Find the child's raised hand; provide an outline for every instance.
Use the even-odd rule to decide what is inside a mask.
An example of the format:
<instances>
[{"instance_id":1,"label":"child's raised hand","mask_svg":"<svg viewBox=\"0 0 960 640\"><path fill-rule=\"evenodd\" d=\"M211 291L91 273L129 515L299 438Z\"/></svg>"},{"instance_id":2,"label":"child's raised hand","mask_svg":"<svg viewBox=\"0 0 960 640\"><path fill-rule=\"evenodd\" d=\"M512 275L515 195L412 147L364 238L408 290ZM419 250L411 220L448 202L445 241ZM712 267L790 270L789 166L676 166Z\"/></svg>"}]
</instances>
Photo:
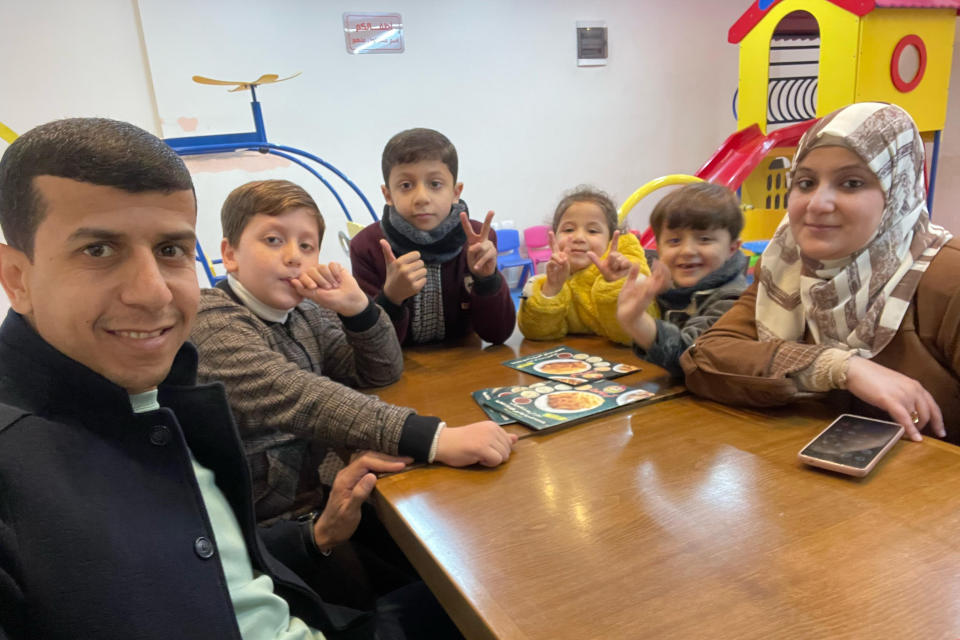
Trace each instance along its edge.
<instances>
[{"instance_id":1,"label":"child's raised hand","mask_svg":"<svg viewBox=\"0 0 960 640\"><path fill-rule=\"evenodd\" d=\"M490 277L496 269L498 251L496 247L489 238L489 234L494 214L493 210L488 212L479 233L474 231L466 212L460 212L460 219L467 238L467 260L468 268L475 277Z\"/></svg>"},{"instance_id":2,"label":"child's raised hand","mask_svg":"<svg viewBox=\"0 0 960 640\"><path fill-rule=\"evenodd\" d=\"M347 317L361 313L369 303L368 297L361 289L351 273L336 262L332 262L328 265L320 264L306 268L297 278L293 278L290 282L299 295L314 302L322 307L327 308Z\"/></svg>"},{"instance_id":3,"label":"child's raised hand","mask_svg":"<svg viewBox=\"0 0 960 640\"><path fill-rule=\"evenodd\" d=\"M560 249L555 235L553 231L548 231L549 244L551 251L551 257L546 266L546 280L542 287L541 292L548 297L552 297L558 294L569 277L571 271L568 257L566 253Z\"/></svg>"},{"instance_id":4,"label":"child's raised hand","mask_svg":"<svg viewBox=\"0 0 960 640\"><path fill-rule=\"evenodd\" d=\"M618 297L617 314L618 322L633 339L644 348L649 348L656 334L656 325L646 311L658 294L668 289L672 284L669 269L659 260L652 264L650 277L638 278L640 274L640 265L632 263Z\"/></svg>"},{"instance_id":5,"label":"child's raised hand","mask_svg":"<svg viewBox=\"0 0 960 640\"><path fill-rule=\"evenodd\" d=\"M613 282L626 276L631 268L632 263L617 250L620 234L620 230L615 230L612 236L606 257L602 261L593 251L588 251L587 255L597 268L604 279L608 282Z\"/></svg>"},{"instance_id":6,"label":"child's raised hand","mask_svg":"<svg viewBox=\"0 0 960 640\"><path fill-rule=\"evenodd\" d=\"M672 286L672 279L669 270L661 260L655 260L651 266L651 275L646 277L640 277L640 265L632 263L627 274L627 278L618 297L618 311L625 303L632 302L636 303L638 312L642 312L653 302L657 295L664 292Z\"/></svg>"},{"instance_id":7,"label":"child's raised hand","mask_svg":"<svg viewBox=\"0 0 960 640\"><path fill-rule=\"evenodd\" d=\"M424 287L427 277L427 269L418 252L414 251L395 257L389 244L385 239L381 239L380 243L386 266L386 278L383 288L384 295L394 304L399 305L406 299L415 295Z\"/></svg>"}]
</instances>

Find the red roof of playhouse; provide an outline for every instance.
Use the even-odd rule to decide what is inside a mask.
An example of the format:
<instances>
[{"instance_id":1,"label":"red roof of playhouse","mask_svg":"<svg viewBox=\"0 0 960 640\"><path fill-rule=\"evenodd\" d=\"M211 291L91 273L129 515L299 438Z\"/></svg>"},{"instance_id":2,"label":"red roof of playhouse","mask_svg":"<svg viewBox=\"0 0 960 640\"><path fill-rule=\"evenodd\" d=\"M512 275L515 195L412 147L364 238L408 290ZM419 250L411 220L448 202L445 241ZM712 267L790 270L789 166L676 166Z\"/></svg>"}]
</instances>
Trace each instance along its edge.
<instances>
[{"instance_id":1,"label":"red roof of playhouse","mask_svg":"<svg viewBox=\"0 0 960 640\"><path fill-rule=\"evenodd\" d=\"M826 0L858 16L863 16L877 8L915 8L956 9L960 14L960 0ZM728 42L735 44L740 42L780 0L754 0L751 5L729 30L728 35Z\"/></svg>"}]
</instances>

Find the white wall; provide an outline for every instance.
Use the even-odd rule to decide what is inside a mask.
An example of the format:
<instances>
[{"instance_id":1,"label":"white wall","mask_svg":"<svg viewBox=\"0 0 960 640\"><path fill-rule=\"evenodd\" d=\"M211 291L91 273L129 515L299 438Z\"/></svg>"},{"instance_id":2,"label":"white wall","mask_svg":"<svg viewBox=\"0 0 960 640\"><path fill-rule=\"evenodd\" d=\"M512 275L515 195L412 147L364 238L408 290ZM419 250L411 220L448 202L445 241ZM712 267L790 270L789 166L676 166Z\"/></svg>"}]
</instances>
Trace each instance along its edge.
<instances>
[{"instance_id":1,"label":"white wall","mask_svg":"<svg viewBox=\"0 0 960 640\"><path fill-rule=\"evenodd\" d=\"M546 220L564 191L586 181L609 191L618 204L645 181L664 173L694 171L736 126L729 106L737 79L737 48L726 43L726 29L742 10L736 4L700 0L684 3L641 3L622 1L529 3L405 0L387 7L403 14L406 51L402 54L351 56L345 50L341 13L358 7L350 4L290 0L238 4L232 0L140 0L146 45L166 135L185 135L177 125L179 118L198 119L200 133L251 129L246 95L190 82L193 74L226 79L253 79L263 73L304 74L287 83L259 88L270 140L302 147L326 158L354 179L381 213L379 154L390 136L406 127L427 126L443 131L458 148L465 199L478 217L491 208L500 220L513 219L519 228ZM575 24L578 19L603 19L609 24L610 60L605 68L577 68L575 57ZM216 211L230 187L256 176L204 174L198 181L203 215L199 231L206 247L219 236ZM318 199L333 231L342 228L342 217L319 183L299 168L280 174L305 184ZM356 218L365 224L373 218L354 201L348 201ZM327 243L330 258L342 259L344 254Z\"/></svg>"},{"instance_id":2,"label":"white wall","mask_svg":"<svg viewBox=\"0 0 960 640\"><path fill-rule=\"evenodd\" d=\"M385 142L395 131L414 126L429 126L445 132L459 149L465 198L479 216L489 208L521 227L545 220L563 191L585 181L607 189L619 203L645 181L666 173L695 171L735 127L729 103L737 81L738 48L726 42L726 32L749 2L601 0L589 3L562 0L546 3L398 0L383 9L402 13L405 24L406 53L354 57L345 52L341 13L360 8L332 1L142 0L36 0L3 3L4 36L0 40L0 120L19 132L58 117L99 115L127 120L161 134L161 115L168 133L179 117L198 117L202 128L248 124L248 96L191 83L194 74L231 79L252 79L263 73L304 73L299 79L260 89L269 139L307 149L333 162L356 181L379 211L379 156ZM207 159L196 176L201 205L200 233L205 247L215 248L219 237L217 210L226 190L248 179L286 175L306 185L319 200L334 231L342 226L341 217L314 179L298 168L264 171L211 169ZM960 233L960 186L950 179L960 170L960 49L954 48L953 87L938 183L935 219ZM575 20L607 20L611 57L606 68L575 67ZM632 227L644 226L651 203L643 203L631 218ZM346 259L329 235L323 251L327 259ZM369 218L348 201L361 222ZM154 80L160 111L155 110Z\"/></svg>"},{"instance_id":3,"label":"white wall","mask_svg":"<svg viewBox=\"0 0 960 640\"><path fill-rule=\"evenodd\" d=\"M135 13L136 7L130 0L96 0L82 3L69 0L39 0L32 2L12 0L3 2L0 19L3 29L0 46L0 120L16 132L22 132L38 124L59 118L75 116L103 116L127 120L150 130L157 130L157 121ZM0 289L0 314L5 314L8 306L5 296ZM7 145L0 139L0 154Z\"/></svg>"},{"instance_id":4,"label":"white wall","mask_svg":"<svg viewBox=\"0 0 960 640\"><path fill-rule=\"evenodd\" d=\"M4 1L2 10L3 36L0 40L0 80L4 89L0 94L0 120L18 132L57 118L76 116L100 116L122 118L150 130L157 129L150 80L146 73L134 3L129 0L96 0L81 3L68 0L37 0L33 2Z\"/></svg>"}]
</instances>

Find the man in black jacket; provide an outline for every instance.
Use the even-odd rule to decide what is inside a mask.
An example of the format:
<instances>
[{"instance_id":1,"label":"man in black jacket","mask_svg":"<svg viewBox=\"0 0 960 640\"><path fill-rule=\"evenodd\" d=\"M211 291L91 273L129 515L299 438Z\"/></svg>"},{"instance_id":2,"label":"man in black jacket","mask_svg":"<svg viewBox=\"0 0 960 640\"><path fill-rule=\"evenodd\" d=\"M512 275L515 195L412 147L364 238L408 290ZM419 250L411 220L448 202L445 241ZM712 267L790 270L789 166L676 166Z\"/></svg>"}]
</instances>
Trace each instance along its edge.
<instances>
[{"instance_id":1,"label":"man in black jacket","mask_svg":"<svg viewBox=\"0 0 960 640\"><path fill-rule=\"evenodd\" d=\"M129 124L100 119L72 119L39 126L13 143L0 161L0 226L8 244L0 244L0 280L13 308L0 328L0 638L179 638L276 638L363 637L402 637L395 615L379 608L372 616L324 602L269 551L281 549L286 561L321 557L350 536L357 524L360 504L372 492L377 472L402 470L405 460L368 452L338 474L324 512L311 522L281 522L259 535L252 506L250 478L221 384L196 386L196 351L186 343L200 295L194 264L196 205L191 178L180 158L157 138Z\"/></svg>"}]
</instances>

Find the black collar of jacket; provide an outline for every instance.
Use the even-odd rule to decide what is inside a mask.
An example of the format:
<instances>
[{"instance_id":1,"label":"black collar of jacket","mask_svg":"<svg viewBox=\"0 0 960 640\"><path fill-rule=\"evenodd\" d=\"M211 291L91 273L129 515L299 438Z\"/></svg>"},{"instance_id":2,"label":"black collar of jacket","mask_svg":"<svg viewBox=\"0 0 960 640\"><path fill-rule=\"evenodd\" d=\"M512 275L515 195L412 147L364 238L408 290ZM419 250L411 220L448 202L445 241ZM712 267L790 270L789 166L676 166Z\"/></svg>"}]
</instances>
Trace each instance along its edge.
<instances>
[{"instance_id":1,"label":"black collar of jacket","mask_svg":"<svg viewBox=\"0 0 960 640\"><path fill-rule=\"evenodd\" d=\"M40 415L45 415L47 409L55 408L57 415L99 415L103 417L130 416L132 410L127 391L84 365L66 356L43 339L22 316L11 309L0 327L0 400L23 408ZM198 354L193 344L185 343L177 353L169 373L160 386L161 394L165 386L183 387L196 385Z\"/></svg>"}]
</instances>

